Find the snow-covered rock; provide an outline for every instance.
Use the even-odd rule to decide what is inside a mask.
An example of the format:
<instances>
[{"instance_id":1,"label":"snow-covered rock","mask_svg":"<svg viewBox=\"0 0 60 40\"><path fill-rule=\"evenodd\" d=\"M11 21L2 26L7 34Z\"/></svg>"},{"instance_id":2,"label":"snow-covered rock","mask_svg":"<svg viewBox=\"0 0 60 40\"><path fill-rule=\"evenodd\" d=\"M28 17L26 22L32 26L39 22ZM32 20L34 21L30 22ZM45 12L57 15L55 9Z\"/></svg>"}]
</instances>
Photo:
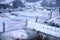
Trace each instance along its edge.
<instances>
[{"instance_id":1,"label":"snow-covered rock","mask_svg":"<svg viewBox=\"0 0 60 40\"><path fill-rule=\"evenodd\" d=\"M27 39L31 38L37 34L33 31L31 30L25 30L21 29L19 30L13 30L5 32L0 35L0 39L3 40L9 40L22 39Z\"/></svg>"},{"instance_id":2,"label":"snow-covered rock","mask_svg":"<svg viewBox=\"0 0 60 40\"><path fill-rule=\"evenodd\" d=\"M7 39L11 40L12 39L13 40L18 38L21 39L19 38L23 39L27 39L28 37L28 36L25 30L14 30L16 31L13 30L8 32L2 33L1 38L2 40L9 40ZM3 39L3 38L4 38L5 39Z\"/></svg>"}]
</instances>

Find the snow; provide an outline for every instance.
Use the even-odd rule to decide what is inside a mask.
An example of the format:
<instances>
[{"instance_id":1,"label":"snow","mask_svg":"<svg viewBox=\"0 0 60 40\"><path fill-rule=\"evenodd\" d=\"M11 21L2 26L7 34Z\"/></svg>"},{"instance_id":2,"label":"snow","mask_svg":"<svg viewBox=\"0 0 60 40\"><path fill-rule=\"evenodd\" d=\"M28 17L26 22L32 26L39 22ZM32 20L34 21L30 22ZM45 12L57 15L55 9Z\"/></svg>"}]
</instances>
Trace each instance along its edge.
<instances>
[{"instance_id":1,"label":"snow","mask_svg":"<svg viewBox=\"0 0 60 40\"><path fill-rule=\"evenodd\" d=\"M21 39L27 39L28 38L28 36L25 30L15 30L15 31L9 31L9 32L6 32L1 35L3 39L4 38L4 39L1 40L8 40L8 38L11 38L9 40L11 40L11 39L16 39L19 38L19 39L21 38ZM7 39L6 39L7 38Z\"/></svg>"},{"instance_id":2,"label":"snow","mask_svg":"<svg viewBox=\"0 0 60 40\"><path fill-rule=\"evenodd\" d=\"M30 19L30 21L34 21L35 22L36 21L36 17L38 17L38 18L37 22L42 23L44 23L46 21L50 22L47 20L49 19L49 15L50 11L45 10L47 9L42 10L44 11L36 9L36 11L33 10L33 13L32 10L25 11L27 10L21 11L17 11L9 13L3 13L5 16L4 20L6 25L5 24L6 30L6 31L10 30L17 29L25 28L26 26L25 27L26 21L27 18L29 22ZM56 16L56 12L53 16L52 19L55 18L57 17L53 17ZM12 14L17 14L15 15L10 15ZM57 13L57 15L58 15L58 14ZM17 15L17 16L16 17L16 15ZM34 23L33 22L33 24L34 24ZM14 24L14 25L13 26L13 24ZM36 25L35 24L35 26L36 26ZM32 28L32 27L31 26L31 28ZM38 29L38 28L37 27L37 29ZM46 29L46 31L47 31L47 30ZM43 30L43 32L44 32L44 31ZM51 33L52 35L52 32Z\"/></svg>"},{"instance_id":3,"label":"snow","mask_svg":"<svg viewBox=\"0 0 60 40\"><path fill-rule=\"evenodd\" d=\"M0 35L2 40L12 40L19 38L20 39L28 39L36 35L36 32L32 30L27 30L21 29L19 30L12 30L5 32ZM3 38L4 38L5 39L3 39Z\"/></svg>"},{"instance_id":4,"label":"snow","mask_svg":"<svg viewBox=\"0 0 60 40\"><path fill-rule=\"evenodd\" d=\"M13 30L18 29L17 31L13 31L7 32L7 36L6 34L7 37L8 35L11 36L16 37L17 35L18 38L22 37L20 36L24 34L24 37L21 38L27 38L29 36L25 33L24 29L22 33L20 30L21 29L25 28L29 27L28 28L32 29L36 29L38 31L44 32L44 33L58 37L60 37L60 28L52 27L54 26L49 26L45 24L42 24L47 21L48 23L53 20L55 20L52 22L58 23L60 26L60 19L56 19L56 18L60 18L60 14L58 13L58 9L53 11L52 10L52 18L50 20L50 15L51 11L46 10L46 8L42 7L41 8L40 2L30 3L26 2L26 4L25 2L26 8L21 8L24 10L22 11L18 11L21 9L17 8L19 9L15 9L15 12L13 8L13 12L9 12L11 13L7 12L2 14L2 17L0 14L0 32L2 32L4 30L2 29L3 27L2 23L5 22L5 28L6 30L5 31ZM7 4L8 4L12 2L13 1L15 0L8 0L10 1L5 0L7 1L3 1L0 3ZM35 22L37 17L38 17L37 23ZM24 2L24 0L20 0L23 2ZM6 39L6 40L10 40L8 39L10 38ZM27 21L26 20L28 20L28 24ZM5 35L6 33L4 34L2 35ZM26 24L27 22L27 26ZM20 33L20 32L21 32L21 35ZM5 9L5 11L6 11L6 10ZM12 15L13 14L15 15ZM10 34L12 35L9 35ZM13 34L14 34L14 35L13 36ZM30 34L29 33L29 35L30 35ZM11 38L11 40L12 40L12 39Z\"/></svg>"},{"instance_id":5,"label":"snow","mask_svg":"<svg viewBox=\"0 0 60 40\"><path fill-rule=\"evenodd\" d=\"M3 30L2 24L2 20L0 20L0 32L4 31Z\"/></svg>"}]
</instances>

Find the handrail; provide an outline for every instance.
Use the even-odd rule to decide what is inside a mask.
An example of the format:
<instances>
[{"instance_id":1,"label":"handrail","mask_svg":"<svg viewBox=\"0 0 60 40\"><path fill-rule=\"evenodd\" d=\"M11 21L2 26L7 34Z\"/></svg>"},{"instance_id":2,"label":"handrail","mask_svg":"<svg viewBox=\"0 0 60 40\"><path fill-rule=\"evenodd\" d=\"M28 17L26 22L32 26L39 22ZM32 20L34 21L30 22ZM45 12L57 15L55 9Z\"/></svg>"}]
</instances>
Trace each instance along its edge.
<instances>
[{"instance_id":1,"label":"handrail","mask_svg":"<svg viewBox=\"0 0 60 40\"><path fill-rule=\"evenodd\" d=\"M46 24L37 23L32 21L28 21L28 25L27 28L32 29L36 29L34 30L42 32L46 34L47 34L60 38L60 28L55 27L46 25Z\"/></svg>"}]
</instances>

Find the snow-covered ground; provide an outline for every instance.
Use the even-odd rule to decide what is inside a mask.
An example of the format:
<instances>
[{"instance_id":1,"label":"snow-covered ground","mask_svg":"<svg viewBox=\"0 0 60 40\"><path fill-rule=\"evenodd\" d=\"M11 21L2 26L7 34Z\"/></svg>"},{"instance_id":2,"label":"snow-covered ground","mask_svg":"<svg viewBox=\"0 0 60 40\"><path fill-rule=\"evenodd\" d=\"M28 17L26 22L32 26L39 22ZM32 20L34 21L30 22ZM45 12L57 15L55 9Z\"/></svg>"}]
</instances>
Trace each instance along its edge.
<instances>
[{"instance_id":1,"label":"snow-covered ground","mask_svg":"<svg viewBox=\"0 0 60 40\"><path fill-rule=\"evenodd\" d=\"M60 25L60 20L56 20L56 18L58 18L59 17L60 18L60 14L58 13L58 10L57 11L55 10L52 12L52 18L50 18L51 11L47 10L45 8L42 7L41 9L39 6L41 6L41 5L39 5L39 3L37 2L33 4L33 3L30 3L30 5L29 5L32 8L28 9L28 5L29 3L28 2L26 8L24 9L24 8L22 8L23 9L23 11L20 11L19 10L17 11L17 8L16 11L13 11L13 12L6 12L6 13L2 13L2 14L0 14L0 32L2 32L3 31L3 24L2 23L4 22L5 23L5 31L8 31L9 30L19 29L19 30L16 31L12 31L7 33L8 36L10 34L13 35L14 34L14 36L17 36L20 37L21 35L16 35L14 33L17 32L16 34L18 33L19 34L20 31L19 31L20 29L22 29L22 28L27 28L27 25L28 25L28 21L31 21L32 22L31 25L29 24L31 29L32 28L35 27L35 29L37 29L46 33L46 34L50 34L54 36L60 37L60 34L59 33L60 33L60 30L58 28L56 28L59 32L55 32L56 30L54 28L53 29L54 32L51 31L51 29L48 31L48 30L44 31L44 29L41 30L39 27L41 26L42 28L41 23L42 23L42 25L44 25L45 28L46 26L51 27L47 25L44 25L44 22L48 22L49 23L50 21L55 20L54 22L56 23L59 22ZM37 25L35 25L35 23L37 19L37 23L36 23ZM26 37L28 37L26 33ZM8 1L6 1L6 4ZM49 29L48 27L47 29ZM49 32L49 33L46 32ZM32 5L34 5L32 6ZM38 19L37 18L38 17ZM36 27L36 26L38 26ZM52 28L53 26L51 28ZM3 2L2 2L3 3ZM37 3L37 4L36 3ZM26 5L26 4L25 4ZM38 5L37 4L38 4ZM33 21L33 22L32 21ZM37 23L38 23L38 24ZM33 25L33 26L32 26ZM24 33L24 32L23 32ZM12 33L13 33L13 34Z\"/></svg>"},{"instance_id":2,"label":"snow-covered ground","mask_svg":"<svg viewBox=\"0 0 60 40\"><path fill-rule=\"evenodd\" d=\"M26 18L28 21L31 20L35 22L37 17L38 17L38 18L37 22L42 23L46 22L44 21L49 21L50 17L49 19L50 15L49 15L51 12L45 9L43 11L39 9L35 9L37 10L30 10L18 11L14 11L10 13L9 12L5 13L3 13L2 17L3 15L5 16L0 19L3 20L5 22L6 30L16 29L20 29L21 27L25 27L26 22ZM52 17L53 15L52 19L57 18L55 17L59 17L59 16L58 12L53 12L53 13Z\"/></svg>"}]
</instances>

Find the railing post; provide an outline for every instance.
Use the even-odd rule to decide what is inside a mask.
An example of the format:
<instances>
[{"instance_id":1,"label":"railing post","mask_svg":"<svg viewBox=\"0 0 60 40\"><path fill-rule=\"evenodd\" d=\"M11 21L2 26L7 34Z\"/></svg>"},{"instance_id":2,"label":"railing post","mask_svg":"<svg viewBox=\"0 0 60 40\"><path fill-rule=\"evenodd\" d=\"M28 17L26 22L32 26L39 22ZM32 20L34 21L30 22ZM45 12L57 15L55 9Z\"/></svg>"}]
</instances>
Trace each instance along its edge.
<instances>
[{"instance_id":1,"label":"railing post","mask_svg":"<svg viewBox=\"0 0 60 40\"><path fill-rule=\"evenodd\" d=\"M5 22L3 22L3 32L5 32Z\"/></svg>"},{"instance_id":2,"label":"railing post","mask_svg":"<svg viewBox=\"0 0 60 40\"><path fill-rule=\"evenodd\" d=\"M49 18L50 20L52 17L52 9L50 9Z\"/></svg>"},{"instance_id":3,"label":"railing post","mask_svg":"<svg viewBox=\"0 0 60 40\"><path fill-rule=\"evenodd\" d=\"M37 15L35 23L36 21L37 23L38 17Z\"/></svg>"},{"instance_id":4,"label":"railing post","mask_svg":"<svg viewBox=\"0 0 60 40\"><path fill-rule=\"evenodd\" d=\"M27 29L28 19L26 19L25 29Z\"/></svg>"}]
</instances>

